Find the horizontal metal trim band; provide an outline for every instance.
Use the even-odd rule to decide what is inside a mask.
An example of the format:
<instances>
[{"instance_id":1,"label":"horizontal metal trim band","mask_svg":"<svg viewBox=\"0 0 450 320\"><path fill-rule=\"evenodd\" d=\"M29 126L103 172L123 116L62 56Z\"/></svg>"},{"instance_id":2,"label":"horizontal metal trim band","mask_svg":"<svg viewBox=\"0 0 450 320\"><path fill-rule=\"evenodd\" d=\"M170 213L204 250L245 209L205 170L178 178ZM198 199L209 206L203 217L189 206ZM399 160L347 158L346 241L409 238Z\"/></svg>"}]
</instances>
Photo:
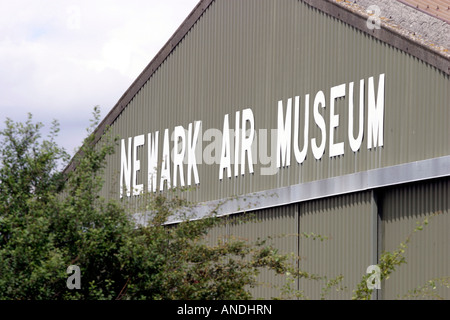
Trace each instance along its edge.
<instances>
[{"instance_id":1,"label":"horizontal metal trim band","mask_svg":"<svg viewBox=\"0 0 450 320\"><path fill-rule=\"evenodd\" d=\"M220 215L227 215L285 205L333 196L407 183L443 177L450 176L450 156L442 156L444 157L435 158L387 167L310 182L274 189L249 194L230 199L224 199L216 201L211 201L199 204L195 209L196 213L196 217L200 218L210 214L212 210L219 208L217 212ZM169 223L176 223L180 221L172 221Z\"/></svg>"}]
</instances>

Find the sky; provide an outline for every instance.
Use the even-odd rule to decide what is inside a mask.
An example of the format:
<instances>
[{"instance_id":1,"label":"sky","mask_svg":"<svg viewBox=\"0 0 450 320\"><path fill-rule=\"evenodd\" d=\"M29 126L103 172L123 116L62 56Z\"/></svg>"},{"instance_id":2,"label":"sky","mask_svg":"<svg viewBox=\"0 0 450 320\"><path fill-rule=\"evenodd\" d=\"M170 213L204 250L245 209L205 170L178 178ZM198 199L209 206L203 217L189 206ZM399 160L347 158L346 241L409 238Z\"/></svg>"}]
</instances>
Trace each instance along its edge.
<instances>
[{"instance_id":1,"label":"sky","mask_svg":"<svg viewBox=\"0 0 450 320\"><path fill-rule=\"evenodd\" d=\"M33 120L42 122L45 126L44 135L54 118L60 122L60 130L57 141L69 154L73 155L86 136L86 129L91 123L93 107L99 105L102 120L132 83L169 39L197 4L200 0L89 0L58 1L54 0L16 0L12 1L0 0L0 128L3 129L6 118L10 118L15 121L25 121L29 112L33 115Z\"/></svg>"}]
</instances>

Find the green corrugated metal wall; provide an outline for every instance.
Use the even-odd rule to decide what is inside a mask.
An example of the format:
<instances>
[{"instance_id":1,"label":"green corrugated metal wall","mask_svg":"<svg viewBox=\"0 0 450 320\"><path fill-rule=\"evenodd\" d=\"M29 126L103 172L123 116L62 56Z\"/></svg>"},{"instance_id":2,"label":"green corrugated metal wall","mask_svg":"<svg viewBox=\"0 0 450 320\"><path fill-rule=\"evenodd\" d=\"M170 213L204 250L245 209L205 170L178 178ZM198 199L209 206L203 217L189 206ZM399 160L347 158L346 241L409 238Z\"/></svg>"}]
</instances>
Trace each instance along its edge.
<instances>
[{"instance_id":1,"label":"green corrugated metal wall","mask_svg":"<svg viewBox=\"0 0 450 320\"><path fill-rule=\"evenodd\" d=\"M185 195L193 202L208 201L334 177L374 169L449 155L450 77L427 64L301 2L293 0L253 0L239 1L217 0L212 3L183 39L136 95L112 125L112 134L126 138L159 131L159 155L161 155L164 129L182 125L186 130L189 123L201 119L203 132L212 128L222 130L224 115L230 114L230 127L234 128L234 112L251 107L255 116L256 129L277 129L277 102L300 95L302 103L305 94L310 94L310 138L321 136L312 116L312 103L316 92L323 89L328 104L331 86L355 81L355 116L358 104L359 80L369 78L384 73L386 77L385 102L384 147L368 150L366 136L360 150L353 154L347 142L347 98L336 101L336 109L341 115L334 140L345 142L345 155L332 158L328 156L328 141L323 159L315 160L309 147L306 161L298 166L292 154L291 167L281 169L276 175L264 176L259 173L267 165L255 164L255 173L218 181L219 164L199 165L200 185ZM378 201L378 210L383 213L381 225L374 224L374 192L367 191L257 211L256 215L262 222L243 225L230 224L211 233L212 240L224 233L250 238L305 232L323 234L331 238L323 242L293 237L276 239L274 244L284 251L301 255L304 269L334 277L343 273L346 290L331 293L329 297L338 299L351 297L352 290L374 258L374 252L383 248L377 248L376 232L380 232L385 248L391 251L414 225L415 218L424 216L442 207L446 214L434 219L438 223L420 236L427 240L410 248L407 257L411 262L385 282L380 297L392 298L424 280L449 270L449 237L448 233L449 179L438 182L388 189ZM109 159L103 196L119 197L120 146ZM296 285L311 298L320 298L320 287L311 283L302 281ZM146 187L147 150L146 146L140 149L141 170L137 180ZM272 288L261 288L254 291L255 296L269 297L278 295ZM133 196L127 199L131 208L135 207L138 199ZM261 281L266 282L274 278L269 274L261 274ZM324 115L328 131L329 115L326 107ZM358 128L357 115L353 124ZM210 143L204 141L202 150Z\"/></svg>"},{"instance_id":2,"label":"green corrugated metal wall","mask_svg":"<svg viewBox=\"0 0 450 320\"><path fill-rule=\"evenodd\" d=\"M300 255L304 258L302 265L305 270L325 276L330 280L342 274L343 279L340 285L344 290L336 291L336 286L325 298L330 299L351 299L352 291L365 273L367 266L371 265L371 241L372 237L371 230L371 192L365 192L334 197L302 203L300 205L300 232L312 232L326 236L329 238L322 242L316 240L300 239ZM305 285L305 292L311 299L320 299L321 288L309 281L302 281L301 285Z\"/></svg>"},{"instance_id":3,"label":"green corrugated metal wall","mask_svg":"<svg viewBox=\"0 0 450 320\"><path fill-rule=\"evenodd\" d=\"M296 265L295 257L298 257L298 206L294 204L270 209L261 210L224 217L226 221L225 225L213 228L208 234L207 239L211 245L216 244L219 239L225 242L227 238L243 240L253 243L257 241L266 239L268 244L272 245L282 253L293 254L291 262ZM258 285L250 290L254 298L284 298L281 294L281 289L287 282L286 277L280 275L276 276L274 271L262 270L257 280ZM296 282L291 285L292 291L297 289L298 283Z\"/></svg>"},{"instance_id":4,"label":"green corrugated metal wall","mask_svg":"<svg viewBox=\"0 0 450 320\"><path fill-rule=\"evenodd\" d=\"M450 117L449 77L419 60L305 4L294 0L261 0L229 1L217 0L212 3L197 22L124 110L112 125L113 134L126 138L159 131L159 153L161 157L163 134L167 127L171 134L175 126L182 125L186 130L189 123L201 119L203 133L212 128L222 130L225 113L230 115L230 128L234 128L235 112L251 107L255 116L255 129L277 129L277 103L299 95L301 99L300 111L303 116L304 94L310 94L309 138L321 139L321 134L313 118L312 105L316 91L324 90L327 106L322 112L327 125L327 141L325 153L320 161L315 160L309 146L306 161L301 165L297 165L291 153L291 167L280 169L276 175L261 175L261 169L268 166L259 163L254 166L255 174L246 174L219 181L219 164L199 164L200 187L186 195L193 201L208 201L296 184L450 154L450 127L447 122ZM367 77L374 76L376 85L380 73L385 73L385 104L384 147L368 150L366 130L361 149L355 153L350 150L347 136L348 110L348 97L336 100L336 111L340 116L339 125L335 132L335 142L345 142L345 155L331 158L328 154L329 130L329 91L332 86L355 82L355 130L358 126L359 80L364 78L367 91ZM109 160L108 177L104 193L119 191L118 178L120 170L120 146ZM140 150L141 170L138 175L138 183L147 183L147 145ZM210 142L204 141L202 148L204 152ZM220 142L215 156L220 157ZM366 116L367 120L367 97L366 93ZM299 141L303 141L301 131ZM300 119L300 128L304 127Z\"/></svg>"},{"instance_id":5,"label":"green corrugated metal wall","mask_svg":"<svg viewBox=\"0 0 450 320\"><path fill-rule=\"evenodd\" d=\"M370 191L338 196L252 212L253 222L234 224L231 215L226 226L211 231L210 236L213 244L221 236L233 236L253 241L270 237L274 246L284 253L292 253L300 258L300 268L305 271L332 279L342 275L344 280L325 295L325 299L350 299L369 265L376 264L373 259L374 252L379 255L384 251L394 251L417 226L417 222L421 222L434 213L440 213L429 220L429 224L421 231L413 234L405 254L406 264L402 265L386 280L382 282L382 288L378 292L378 299L429 298L423 294L418 297L408 296L409 291L426 284L429 280L446 278L448 284L450 273L450 234L448 230L450 223L450 180L447 178L424 182L404 185L376 190L377 206L374 205L374 193ZM287 283L287 278L282 276L275 277L272 272L263 272L260 277L261 285L251 291L255 298L265 298L280 297L280 288ZM290 287L303 292L304 298L321 299L325 281L301 280ZM436 280L437 288L430 291L439 295L434 297L450 298L450 290L441 285ZM303 233L320 235L327 238L322 241L301 236ZM380 216L379 226L374 218L373 214Z\"/></svg>"},{"instance_id":6,"label":"green corrugated metal wall","mask_svg":"<svg viewBox=\"0 0 450 320\"><path fill-rule=\"evenodd\" d=\"M347 299L351 298L352 291L363 276L367 267L371 264L371 192L363 192L284 206L251 212L250 222L244 223L233 223L234 216L228 217L229 221L227 226L214 229L210 234L210 240L214 243L221 236L232 236L251 241L268 238L271 243L283 253L292 254L300 259L300 267L303 271L320 276L325 276L330 280L342 274L343 279L339 286L346 289L338 291L334 288L324 297L328 299ZM281 288L289 282L287 276L274 276L273 272L263 271L258 279L261 284L251 291L255 298L295 298L295 294L300 291L306 299L321 299L322 290L326 285L326 280L315 280L305 279L290 284L290 290L281 296ZM319 235L326 239L308 237L304 235ZM243 214L238 214L236 218L241 219Z\"/></svg>"},{"instance_id":7,"label":"green corrugated metal wall","mask_svg":"<svg viewBox=\"0 0 450 320\"><path fill-rule=\"evenodd\" d=\"M400 266L395 272L392 277L383 283L382 298L386 299L409 298L404 296L410 291L426 284L430 280L437 278L450 277L450 179L438 179L438 180L401 186L389 189L384 192L382 218L383 228L380 232L383 243L383 250L392 251L396 249L417 226L416 222L421 222L435 213L439 214L429 219L429 224L421 231L414 233L405 253L406 264ZM436 290L430 290L446 299L450 299L450 289L437 285ZM449 278L446 283L450 283Z\"/></svg>"},{"instance_id":8,"label":"green corrugated metal wall","mask_svg":"<svg viewBox=\"0 0 450 320\"><path fill-rule=\"evenodd\" d=\"M236 215L236 217L230 217L229 234L233 236L251 241L255 241L259 239L264 239L270 237L268 243L272 244L283 253L293 253L295 256L298 251L297 234L298 217L296 205L290 205L269 209L261 210L250 216L250 222L244 223L235 223L236 219L242 219L242 215ZM275 276L275 272L263 270L258 278L260 285L251 291L255 298L280 298L280 290L282 286L286 284L286 277L282 276Z\"/></svg>"}]
</instances>

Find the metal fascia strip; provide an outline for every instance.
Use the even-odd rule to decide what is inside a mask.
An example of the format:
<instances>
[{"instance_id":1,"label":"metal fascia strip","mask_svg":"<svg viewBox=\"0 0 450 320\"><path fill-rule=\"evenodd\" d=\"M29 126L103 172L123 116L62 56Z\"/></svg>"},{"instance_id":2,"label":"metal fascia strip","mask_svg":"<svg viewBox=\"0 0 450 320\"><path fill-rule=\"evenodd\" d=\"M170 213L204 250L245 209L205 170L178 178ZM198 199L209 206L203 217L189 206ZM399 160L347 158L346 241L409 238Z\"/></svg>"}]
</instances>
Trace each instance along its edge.
<instances>
[{"instance_id":1,"label":"metal fascia strip","mask_svg":"<svg viewBox=\"0 0 450 320\"><path fill-rule=\"evenodd\" d=\"M366 171L352 174L299 184L281 188L258 192L231 199L224 199L217 201L211 201L199 204L195 209L197 218L200 218L207 215L221 203L218 215L227 215L263 209L333 196L370 190L389 186L450 176L450 155L441 157L424 160ZM171 221L171 223L176 223L180 221Z\"/></svg>"}]
</instances>

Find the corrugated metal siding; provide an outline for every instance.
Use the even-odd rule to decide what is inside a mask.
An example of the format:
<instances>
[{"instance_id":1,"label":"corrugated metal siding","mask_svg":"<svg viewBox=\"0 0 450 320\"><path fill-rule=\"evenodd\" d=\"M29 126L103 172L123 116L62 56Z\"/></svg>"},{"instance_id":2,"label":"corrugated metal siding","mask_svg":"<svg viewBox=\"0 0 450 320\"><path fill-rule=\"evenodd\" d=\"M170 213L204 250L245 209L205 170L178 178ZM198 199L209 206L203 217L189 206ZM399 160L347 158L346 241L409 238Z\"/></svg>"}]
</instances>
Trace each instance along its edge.
<instances>
[{"instance_id":1,"label":"corrugated metal siding","mask_svg":"<svg viewBox=\"0 0 450 320\"><path fill-rule=\"evenodd\" d=\"M199 202L246 194L399 164L449 155L450 77L427 64L301 2L293 0L253 0L239 1L215 0L113 123L112 134L126 138L159 131L159 156L161 156L165 128L172 133L175 126L182 125L186 130L189 123L201 120L203 133L212 128L222 130L224 115L229 113L230 129L235 127L235 112L251 107L254 113L256 129L277 129L277 102L300 95L302 114L304 94L310 94L309 147L306 161L298 166L292 154L290 168L281 168L276 175L262 176L260 170L268 166L260 163L254 165L255 174L246 174L219 182L219 163L198 165L200 184L185 194L190 201ZM368 191L264 210L257 213L262 222L245 225L229 225L211 232L211 242L224 233L254 238L283 233L312 232L332 237L324 242L307 239L294 240L276 239L276 245L289 252L299 252L305 270L334 277L342 273L348 290L330 294L330 298L348 298L372 261L373 239L373 204ZM376 85L380 73L386 74L384 130L384 148L367 150L367 94L364 139L361 148L356 154L350 150L347 137L348 115L348 98L336 100L336 113L340 113L339 126L335 131L335 142L345 141L345 156L330 158L328 153L329 125L329 90L333 86L354 81L355 131L358 127L358 112L359 80L364 78L367 91L367 78L374 75ZM384 217L385 243L388 250L405 238L399 230L409 230L410 220L403 218L397 221L393 212L406 212L407 204L416 199L431 202L417 205L418 214L429 213L440 200L448 214L448 181L440 195L420 186L414 193L386 194L383 210L387 212ZM327 106L323 113L327 126L327 144L322 160L315 160L311 151L311 137L321 138L321 134L312 117L312 104L317 90L324 90ZM120 145L109 159L103 196L119 197ZM446 241L447 245L432 254L429 269L436 265L449 267L448 262L439 263L437 254L441 253L448 259L448 233L443 232L449 224L447 215L434 220L442 219L436 242ZM385 297L391 297L399 287L407 289L410 280L393 276L385 284ZM321 291L317 284L301 281L298 288L311 298L319 298ZM141 170L137 183L147 183L147 145L140 149ZM256 289L255 296L271 297L275 292L268 289ZM140 203L136 196L124 200L132 211ZM212 152L209 141L199 142L201 153ZM303 123L301 114L299 141L303 142ZM273 280L270 274L261 274L262 280ZM220 145L215 156L220 157ZM429 249L416 249L424 253ZM425 263L417 259L418 266ZM253 143L259 147L259 140Z\"/></svg>"},{"instance_id":2,"label":"corrugated metal siding","mask_svg":"<svg viewBox=\"0 0 450 320\"><path fill-rule=\"evenodd\" d=\"M270 242L283 253L291 253L299 257L301 270L332 279L343 274L343 279L339 286L344 289L337 291L335 286L324 298L329 299L350 299L356 286L361 280L369 265L375 264L372 255L374 250L385 251L394 251L414 229L417 221L421 221L435 212L442 212L431 220L429 225L413 236L405 254L407 264L399 267L382 285L382 290L378 291L380 299L392 299L403 298L408 291L426 284L428 280L447 276L450 269L450 236L448 232L450 208L450 179L441 179L432 181L394 187L379 191L378 205L382 216L382 221L378 233L380 249L374 235L373 215L377 209L374 204L372 191L356 193L263 210L253 211L247 223L235 223L236 219L243 222L248 213L225 217L227 224L213 229L207 237L211 244L216 244L217 240L232 236L252 242L258 239L270 238ZM260 286L250 290L255 298L267 298L280 297L280 290L287 281L286 276L274 276L273 272L263 270L259 278ZM292 284L290 293L294 294L297 290L302 292L305 298L314 299L321 299L325 281L301 280ZM449 299L449 289L438 286L436 293L445 298ZM328 238L323 241L302 236L303 233L320 235Z\"/></svg>"},{"instance_id":3,"label":"corrugated metal siding","mask_svg":"<svg viewBox=\"0 0 450 320\"><path fill-rule=\"evenodd\" d=\"M216 227L212 228L206 237L206 240L209 245L216 245L218 240L225 241L228 239L234 239L243 240L250 244L260 240L267 240L266 245L273 245L280 253L292 255L292 263L296 265L295 257L298 257L298 204L285 206L269 209L254 211L253 212L222 217L224 224ZM261 272L257 279L258 285L254 288L249 288L254 299L263 298L267 299L274 298L289 298L286 296L281 296L281 289L287 282L285 275L276 275L276 273L262 268ZM297 289L297 281L291 285L292 293Z\"/></svg>"},{"instance_id":4,"label":"corrugated metal siding","mask_svg":"<svg viewBox=\"0 0 450 320\"><path fill-rule=\"evenodd\" d=\"M301 259L299 266L302 270L315 275L324 276L329 280L340 275L345 276L339 286L345 290L336 291L334 286L324 298L329 299L350 299L357 284L365 273L367 267L372 264L371 255L373 247L377 245L372 242L372 192L364 192L278 207L225 217L227 224L212 229L207 238L211 245L216 244L218 239L233 237L251 242L258 240L265 239L283 254L290 254ZM275 276L274 272L262 269L258 279L259 285L251 290L253 298L272 298L295 299L298 292L302 293L304 299L321 299L322 290L326 285L326 280L303 280L291 282L286 275L279 275ZM313 234L328 238L322 241L319 239L308 238L303 234ZM291 261L297 265L296 260Z\"/></svg>"},{"instance_id":5,"label":"corrugated metal siding","mask_svg":"<svg viewBox=\"0 0 450 320\"><path fill-rule=\"evenodd\" d=\"M230 218L229 229L229 235L252 242L259 240L267 239L267 243L273 245L280 253L287 254L293 254L295 258L298 254L298 239L297 235L298 229L298 218L297 205L290 205L254 212L250 217L250 221L245 223L239 223L233 222L243 218L241 214ZM267 299L274 298L290 298L286 296L281 296L281 290L283 286L290 283L285 275L277 275L272 271L262 269L258 279L259 285L251 290L254 299L263 298ZM296 290L296 282L291 285L292 290ZM292 263L296 263L293 258Z\"/></svg>"},{"instance_id":6,"label":"corrugated metal siding","mask_svg":"<svg viewBox=\"0 0 450 320\"><path fill-rule=\"evenodd\" d=\"M372 211L371 192L363 192L330 198L251 212L248 222L238 224L234 221L244 222L249 213L226 217L228 225L215 228L210 232L208 238L213 245L219 238L232 236L252 242L261 239L269 239L268 243L272 244L282 253L291 254L295 257L300 257L300 269L309 273L321 276L325 276L330 280L342 274L344 277L340 285L344 290L336 291L336 286L323 298L330 299L350 299L357 284L365 273L367 267L371 264L372 245L376 245L371 241L372 237L371 228ZM304 299L321 299L322 290L326 285L326 280L302 280L291 283L285 275L275 276L274 272L263 270L258 279L260 285L250 291L254 298L275 298L292 299L296 298L295 294L301 292ZM309 235L313 233L328 238L323 240L304 237L304 233ZM282 295L282 288L289 283L289 290Z\"/></svg>"},{"instance_id":7,"label":"corrugated metal siding","mask_svg":"<svg viewBox=\"0 0 450 320\"><path fill-rule=\"evenodd\" d=\"M300 232L320 234L329 238L323 241L304 238L300 238L300 256L302 260L300 265L303 270L332 279L342 275L343 279L340 285L344 290L336 291L337 287L334 287L324 299L350 299L353 291L361 280L371 262L371 216L372 208L370 192L366 192L334 197L326 199L300 203ZM324 281L319 282L300 280L300 289L304 291L306 296L312 299L321 299L322 288L326 286Z\"/></svg>"},{"instance_id":8,"label":"corrugated metal siding","mask_svg":"<svg viewBox=\"0 0 450 320\"><path fill-rule=\"evenodd\" d=\"M181 125L186 129L189 123L201 119L203 133L212 128L222 131L224 114L230 114L230 129L234 128L235 112L250 107L254 112L256 129L277 129L277 101L300 96L302 114L304 94L310 94L309 141L313 136L321 140L321 134L313 119L312 106L315 93L323 89L328 103L330 87L355 81L355 131L358 127L357 119L359 80L367 78L374 75L376 84L380 73L386 74L384 147L368 151L365 136L360 150L355 154L350 150L347 137L347 108L348 98L337 100L336 111L340 116L340 125L335 131L335 142L345 142L345 155L332 158L328 156L329 114L328 105L323 113L327 126L327 144L324 156L319 162L312 156L310 140L307 157L303 165L297 165L292 154L290 168L281 168L275 176L261 175L261 169L268 165L254 164L255 174L245 174L218 182L219 164L199 165L200 187L188 195L192 201L205 201L270 189L392 165L446 155L450 153L448 120L450 116L449 77L422 62L367 35L344 23L300 2L292 0L277 1L269 0L225 1L216 0L210 5L203 15L130 103L112 125L113 133L126 138L159 130L161 156L164 128L172 134L174 126ZM120 171L120 146L107 167L107 176L117 178ZM140 179L146 187L147 159L147 146L142 150ZM210 141L204 141L201 151L211 153ZM220 142L215 157L220 158ZM300 119L300 132L304 125ZM301 131L299 141L303 142ZM258 151L252 155L257 158ZM254 144L259 147L257 139Z\"/></svg>"},{"instance_id":9,"label":"corrugated metal siding","mask_svg":"<svg viewBox=\"0 0 450 320\"><path fill-rule=\"evenodd\" d=\"M406 264L402 265L392 274L390 278L382 283L382 298L387 299L404 298L408 291L424 285L430 280L435 278L448 277L450 269L450 235L449 231L450 221L450 179L438 180L399 187L386 191L383 202L383 232L384 250L389 251L395 250L417 226L416 222L421 222L435 212L442 212L429 220L429 224L421 231L414 233L405 253ZM445 299L450 299L450 289L438 285L436 293ZM420 296L419 299L424 299L429 297Z\"/></svg>"}]
</instances>

